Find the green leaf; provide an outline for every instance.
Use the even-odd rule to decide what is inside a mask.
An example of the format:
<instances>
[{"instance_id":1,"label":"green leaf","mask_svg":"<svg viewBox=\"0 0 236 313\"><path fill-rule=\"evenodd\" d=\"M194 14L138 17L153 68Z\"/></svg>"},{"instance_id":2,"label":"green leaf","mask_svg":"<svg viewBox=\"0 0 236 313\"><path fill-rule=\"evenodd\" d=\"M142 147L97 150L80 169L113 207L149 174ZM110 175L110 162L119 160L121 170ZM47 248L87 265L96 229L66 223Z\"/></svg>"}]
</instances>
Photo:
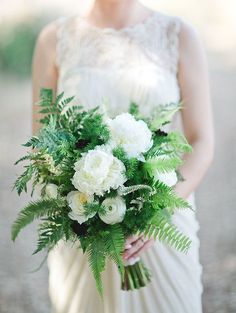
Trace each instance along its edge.
<instances>
[{"instance_id":1,"label":"green leaf","mask_svg":"<svg viewBox=\"0 0 236 313\"><path fill-rule=\"evenodd\" d=\"M190 247L191 243L191 241L188 236L187 236L178 230L176 226L172 224L171 223L168 219L160 214L157 214L152 220L150 224L148 225L147 226L143 234L149 238L152 238L157 239L166 243L173 247L175 247L178 251L186 253Z\"/></svg>"},{"instance_id":2,"label":"green leaf","mask_svg":"<svg viewBox=\"0 0 236 313\"><path fill-rule=\"evenodd\" d=\"M34 137L31 137L29 141L28 141L24 144L23 145L23 146L28 147L30 147L35 148L37 145L39 141L38 137L36 136L32 136Z\"/></svg>"},{"instance_id":3,"label":"green leaf","mask_svg":"<svg viewBox=\"0 0 236 313\"><path fill-rule=\"evenodd\" d=\"M159 105L153 113L153 116L150 122L150 127L153 131L158 129L163 125L170 122L172 119L175 113L180 110L182 104L181 103L175 104L177 103L168 103L170 104L163 105Z\"/></svg>"},{"instance_id":4,"label":"green leaf","mask_svg":"<svg viewBox=\"0 0 236 313\"><path fill-rule=\"evenodd\" d=\"M136 117L137 116L139 115L139 109L138 105L134 102L131 102L129 110L129 113Z\"/></svg>"},{"instance_id":5,"label":"green leaf","mask_svg":"<svg viewBox=\"0 0 236 313\"><path fill-rule=\"evenodd\" d=\"M96 282L97 290L102 297L103 293L103 286L101 277L101 273L104 271L105 267L105 249L104 244L102 239L98 237L92 239L86 251L87 251L89 264Z\"/></svg>"},{"instance_id":6,"label":"green leaf","mask_svg":"<svg viewBox=\"0 0 236 313\"><path fill-rule=\"evenodd\" d=\"M64 200L60 199L41 199L39 200L34 202L30 202L24 209L22 209L14 223L13 223L11 231L11 237L14 242L16 238L21 230L36 219L37 219L44 216L50 216L61 210L64 205L65 205Z\"/></svg>"},{"instance_id":7,"label":"green leaf","mask_svg":"<svg viewBox=\"0 0 236 313\"><path fill-rule=\"evenodd\" d=\"M29 165L24 168L26 168L24 172L17 178L14 184L13 189L16 189L18 193L19 196L22 192L23 191L27 192L27 185L28 183L32 178L34 174L35 170L36 169L32 166L34 165ZM18 162L20 161L19 159Z\"/></svg>"},{"instance_id":8,"label":"green leaf","mask_svg":"<svg viewBox=\"0 0 236 313\"><path fill-rule=\"evenodd\" d=\"M37 248L33 253L34 255L45 248L51 249L57 244L59 240L64 239L68 240L71 236L71 235L68 231L70 232L71 228L70 225L70 221L69 219L65 219L65 216L61 215L57 216L53 216L48 218L47 217L45 222L40 225L38 229L39 237L38 241Z\"/></svg>"},{"instance_id":9,"label":"green leaf","mask_svg":"<svg viewBox=\"0 0 236 313\"><path fill-rule=\"evenodd\" d=\"M118 267L120 273L123 278L124 272L124 266L122 260L121 254L124 249L124 247L125 241L123 232L121 227L117 224L113 225L108 226L106 233L104 237L104 241L106 250L106 254L115 262Z\"/></svg>"},{"instance_id":10,"label":"green leaf","mask_svg":"<svg viewBox=\"0 0 236 313\"><path fill-rule=\"evenodd\" d=\"M153 176L157 173L167 173L171 171L176 170L183 162L178 156L161 158L157 156L146 160L146 161L143 166L145 171L152 177Z\"/></svg>"},{"instance_id":11,"label":"green leaf","mask_svg":"<svg viewBox=\"0 0 236 313\"><path fill-rule=\"evenodd\" d=\"M174 209L187 209L187 208L191 209L191 205L185 200L177 196L177 195L172 188L159 181L157 181L154 186L156 193L153 197L153 202L155 207L155 203L156 203L158 207L163 207L169 210L170 213L173 213Z\"/></svg>"},{"instance_id":12,"label":"green leaf","mask_svg":"<svg viewBox=\"0 0 236 313\"><path fill-rule=\"evenodd\" d=\"M186 139L184 135L179 132L175 131L174 132L170 132L168 135L168 139L172 148L178 153L188 153L192 152L192 148L191 146Z\"/></svg>"}]
</instances>

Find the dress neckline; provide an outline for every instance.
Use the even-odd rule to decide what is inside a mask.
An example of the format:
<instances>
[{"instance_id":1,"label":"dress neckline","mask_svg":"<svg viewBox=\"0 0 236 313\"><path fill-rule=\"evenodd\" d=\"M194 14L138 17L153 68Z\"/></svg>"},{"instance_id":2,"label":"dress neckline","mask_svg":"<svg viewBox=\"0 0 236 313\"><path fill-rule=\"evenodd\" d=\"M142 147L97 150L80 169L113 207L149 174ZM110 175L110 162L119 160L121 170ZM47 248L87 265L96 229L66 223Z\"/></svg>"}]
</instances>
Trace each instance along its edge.
<instances>
[{"instance_id":1,"label":"dress neckline","mask_svg":"<svg viewBox=\"0 0 236 313\"><path fill-rule=\"evenodd\" d=\"M122 27L118 29L111 27L100 27L92 24L87 21L84 16L78 15L74 15L76 21L81 23L88 27L89 28L101 33L111 33L118 34L126 32L134 31L143 27L147 25L153 21L157 14L157 11L152 11L147 17L141 21L133 25L127 26Z\"/></svg>"}]
</instances>

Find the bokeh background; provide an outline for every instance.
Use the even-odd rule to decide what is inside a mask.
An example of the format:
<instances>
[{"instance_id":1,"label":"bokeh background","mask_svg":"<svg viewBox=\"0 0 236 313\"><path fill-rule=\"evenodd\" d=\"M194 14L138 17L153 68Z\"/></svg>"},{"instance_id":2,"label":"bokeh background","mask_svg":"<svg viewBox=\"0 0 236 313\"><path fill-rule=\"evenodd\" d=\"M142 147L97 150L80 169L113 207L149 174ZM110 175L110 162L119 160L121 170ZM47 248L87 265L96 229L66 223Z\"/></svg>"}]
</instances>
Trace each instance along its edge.
<instances>
[{"instance_id":1,"label":"bokeh background","mask_svg":"<svg viewBox=\"0 0 236 313\"><path fill-rule=\"evenodd\" d=\"M21 145L31 135L31 60L36 38L41 28L50 21L60 16L77 12L81 13L89 8L91 1L87 0L17 0L0 0L0 215L0 313L46 313L50 312L50 306L47 287L47 265L34 274L29 272L37 268L44 257L44 253L31 257L36 241L36 225L32 225L25 230L14 245L10 240L10 226L19 210L30 198L26 195L19 197L10 190L14 180L21 171L20 167L13 167L14 161L26 152ZM204 293L203 297L204 313L231 313L236 312L236 189L236 100L236 0L230 0L147 0L143 0L145 4L155 9L175 15L179 15L194 25L198 30L204 42L208 58L210 74L216 135L216 148L214 162L203 182L197 191L198 217L201 227L199 233L201 241L201 261L204 269L203 273Z\"/></svg>"}]
</instances>

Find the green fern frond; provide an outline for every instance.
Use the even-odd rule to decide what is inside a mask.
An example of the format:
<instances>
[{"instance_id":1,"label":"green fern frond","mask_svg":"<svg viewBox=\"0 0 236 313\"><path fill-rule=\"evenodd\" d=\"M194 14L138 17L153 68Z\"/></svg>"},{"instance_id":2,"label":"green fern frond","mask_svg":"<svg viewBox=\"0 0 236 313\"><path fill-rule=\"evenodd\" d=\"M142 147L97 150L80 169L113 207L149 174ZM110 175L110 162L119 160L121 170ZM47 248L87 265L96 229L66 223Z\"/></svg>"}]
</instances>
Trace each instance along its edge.
<instances>
[{"instance_id":1,"label":"green fern frond","mask_svg":"<svg viewBox=\"0 0 236 313\"><path fill-rule=\"evenodd\" d=\"M61 224L58 224L50 222L46 222L42 224L41 224L39 228L39 237L37 245L37 249L32 253L35 254L39 252L45 248L49 248L50 249L54 247L58 241L64 237L64 230Z\"/></svg>"},{"instance_id":2,"label":"green fern frond","mask_svg":"<svg viewBox=\"0 0 236 313\"><path fill-rule=\"evenodd\" d=\"M32 164L24 167L26 168L25 170L16 180L14 184L13 189L16 189L19 196L23 191L27 192L27 185L28 183L32 178L34 174L35 170L34 166Z\"/></svg>"},{"instance_id":3,"label":"green fern frond","mask_svg":"<svg viewBox=\"0 0 236 313\"><path fill-rule=\"evenodd\" d=\"M11 237L14 242L16 238L21 230L36 219L37 219L44 216L50 216L60 211L65 204L63 199L42 199L34 202L31 202L19 213L18 217L15 221L12 226L11 233Z\"/></svg>"},{"instance_id":4,"label":"green fern frond","mask_svg":"<svg viewBox=\"0 0 236 313\"><path fill-rule=\"evenodd\" d=\"M180 110L182 106L182 103L177 103L179 104L173 103L168 103L170 104L163 105L159 105L153 113L153 116L151 121L150 122L150 128L155 131L156 130L160 128L163 125L170 122L176 112Z\"/></svg>"},{"instance_id":5,"label":"green fern frond","mask_svg":"<svg viewBox=\"0 0 236 313\"><path fill-rule=\"evenodd\" d=\"M29 140L24 144L23 145L23 146L28 147L30 147L35 148L37 145L39 141L38 137L36 136L34 136L29 139L31 140Z\"/></svg>"},{"instance_id":6,"label":"green fern frond","mask_svg":"<svg viewBox=\"0 0 236 313\"><path fill-rule=\"evenodd\" d=\"M174 132L170 132L168 135L169 143L173 149L175 151L178 153L188 153L192 152L192 148L190 144L188 142L184 135L179 132L175 131Z\"/></svg>"},{"instance_id":7,"label":"green fern frond","mask_svg":"<svg viewBox=\"0 0 236 313\"><path fill-rule=\"evenodd\" d=\"M186 253L190 247L191 243L191 241L188 236L187 236L178 230L176 226L170 223L169 220L164 217L158 216L156 216L146 228L143 234L149 238L152 238L157 239L166 243L173 247L175 247L178 251Z\"/></svg>"},{"instance_id":8,"label":"green fern frond","mask_svg":"<svg viewBox=\"0 0 236 313\"><path fill-rule=\"evenodd\" d=\"M143 167L146 172L152 177L155 173L167 173L171 171L176 170L183 162L179 157L175 156L176 157L164 157L166 158L155 157L148 159L147 160L144 164Z\"/></svg>"},{"instance_id":9,"label":"green fern frond","mask_svg":"<svg viewBox=\"0 0 236 313\"><path fill-rule=\"evenodd\" d=\"M131 180L136 174L138 169L139 163L139 161L135 158L129 158L127 155L127 154L122 147L118 146L119 147L114 148L112 152L114 156L120 160L125 166L126 170L125 174L128 180Z\"/></svg>"},{"instance_id":10,"label":"green fern frond","mask_svg":"<svg viewBox=\"0 0 236 313\"><path fill-rule=\"evenodd\" d=\"M173 213L174 209L191 209L191 206L188 201L185 200L181 198L176 194L172 188L159 181L157 181L154 186L156 192L152 199L153 200L153 204L155 207L155 202L157 207L162 207L166 208L171 212L169 213Z\"/></svg>"},{"instance_id":11,"label":"green fern frond","mask_svg":"<svg viewBox=\"0 0 236 313\"><path fill-rule=\"evenodd\" d=\"M114 224L116 225L112 225L107 228L106 234L104 237L104 242L106 250L106 254L116 263L122 278L124 274L124 266L122 261L121 254L124 249L124 247L125 241L123 232L121 228L118 224Z\"/></svg>"},{"instance_id":12,"label":"green fern frond","mask_svg":"<svg viewBox=\"0 0 236 313\"><path fill-rule=\"evenodd\" d=\"M50 250L62 239L68 240L71 238L73 238L73 234L71 230L71 222L69 219L65 219L63 215L52 216L44 219L42 219L46 221L45 222L39 225L38 231L39 235L38 243L37 245L37 249L32 253L35 254L44 249L44 248L48 248Z\"/></svg>"},{"instance_id":13,"label":"green fern frond","mask_svg":"<svg viewBox=\"0 0 236 313\"><path fill-rule=\"evenodd\" d=\"M93 238L87 248L88 261L92 272L96 282L97 290L102 297L103 293L103 286L101 277L101 273L104 271L105 267L105 247L103 242L104 241L100 238L96 237L98 238Z\"/></svg>"}]
</instances>

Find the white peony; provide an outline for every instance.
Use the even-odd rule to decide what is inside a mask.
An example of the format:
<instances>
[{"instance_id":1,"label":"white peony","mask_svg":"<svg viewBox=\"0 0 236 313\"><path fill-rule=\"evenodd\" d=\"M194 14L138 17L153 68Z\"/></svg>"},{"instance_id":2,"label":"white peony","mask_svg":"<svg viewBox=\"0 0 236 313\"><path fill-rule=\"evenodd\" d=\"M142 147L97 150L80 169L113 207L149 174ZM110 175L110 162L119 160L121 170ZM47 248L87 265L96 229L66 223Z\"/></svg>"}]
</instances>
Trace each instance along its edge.
<instances>
[{"instance_id":1,"label":"white peony","mask_svg":"<svg viewBox=\"0 0 236 313\"><path fill-rule=\"evenodd\" d=\"M155 178L162 182L168 186L170 187L174 186L177 182L178 180L176 172L174 170L172 171L171 171L167 173L163 173L161 174L157 173L155 176Z\"/></svg>"},{"instance_id":2,"label":"white peony","mask_svg":"<svg viewBox=\"0 0 236 313\"><path fill-rule=\"evenodd\" d=\"M125 168L124 164L110 153L98 149L91 150L82 157L79 161L75 163L75 173L72 179L72 182L75 188L81 192L91 195L93 194L102 195L107 191L109 191L111 188L116 189L124 184L126 180L125 174Z\"/></svg>"},{"instance_id":3,"label":"white peony","mask_svg":"<svg viewBox=\"0 0 236 313\"><path fill-rule=\"evenodd\" d=\"M148 151L153 145L152 134L145 122L141 120L137 121L131 114L127 113L123 113L112 119L108 123L110 130L112 138L116 146L121 146L125 151L129 157L140 157L144 153Z\"/></svg>"},{"instance_id":4,"label":"white peony","mask_svg":"<svg viewBox=\"0 0 236 313\"><path fill-rule=\"evenodd\" d=\"M88 220L89 218L93 217L96 213L88 215L85 215L85 210L84 205L93 201L94 200L93 196L90 195L90 196L77 191L70 191L67 196L67 200L68 204L72 210L73 211L68 213L69 217L73 220L77 220L79 224L81 224Z\"/></svg>"},{"instance_id":5,"label":"white peony","mask_svg":"<svg viewBox=\"0 0 236 313\"><path fill-rule=\"evenodd\" d=\"M47 198L49 198L56 199L58 195L58 186L52 183L50 183L46 185L45 190L45 194Z\"/></svg>"},{"instance_id":6,"label":"white peony","mask_svg":"<svg viewBox=\"0 0 236 313\"><path fill-rule=\"evenodd\" d=\"M126 210L126 206L125 202L123 198L119 196L118 196L114 198L106 198L102 203L106 210L105 214L99 214L99 216L104 223L109 224L114 224L122 222L124 218Z\"/></svg>"}]
</instances>

